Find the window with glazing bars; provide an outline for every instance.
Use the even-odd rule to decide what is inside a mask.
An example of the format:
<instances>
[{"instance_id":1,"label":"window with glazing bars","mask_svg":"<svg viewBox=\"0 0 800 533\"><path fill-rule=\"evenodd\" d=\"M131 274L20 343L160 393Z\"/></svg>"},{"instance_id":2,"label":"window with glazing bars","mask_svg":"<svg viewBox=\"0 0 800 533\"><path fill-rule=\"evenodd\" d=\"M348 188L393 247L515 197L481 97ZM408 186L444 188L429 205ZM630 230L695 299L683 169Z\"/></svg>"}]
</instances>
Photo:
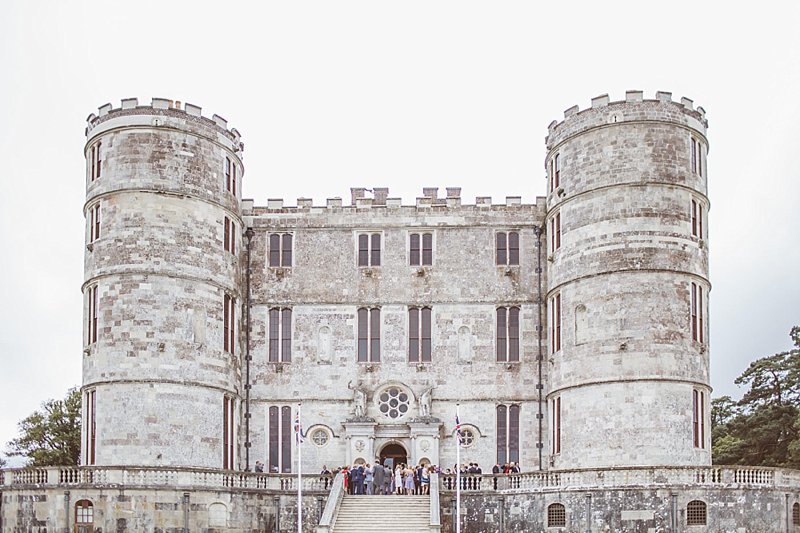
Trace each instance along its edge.
<instances>
[{"instance_id":1,"label":"window with glazing bars","mask_svg":"<svg viewBox=\"0 0 800 533\"><path fill-rule=\"evenodd\" d=\"M410 250L409 254L411 266L427 266L432 265L432 251L433 235L430 233L410 233Z\"/></svg>"},{"instance_id":2,"label":"window with glazing bars","mask_svg":"<svg viewBox=\"0 0 800 533\"><path fill-rule=\"evenodd\" d=\"M691 136L691 171L696 174L702 177L703 175L703 152L702 143L698 140Z\"/></svg>"},{"instance_id":3,"label":"window with glazing bars","mask_svg":"<svg viewBox=\"0 0 800 533\"><path fill-rule=\"evenodd\" d=\"M234 451L235 453L234 426L235 401L232 397L223 396L223 434L222 438L223 448L223 463L222 468L226 470L231 470L235 468L235 460Z\"/></svg>"},{"instance_id":4,"label":"window with glazing bars","mask_svg":"<svg viewBox=\"0 0 800 533\"><path fill-rule=\"evenodd\" d=\"M547 511L547 527L566 527L566 514L565 505L558 503L553 503L548 506Z\"/></svg>"},{"instance_id":5,"label":"window with glazing bars","mask_svg":"<svg viewBox=\"0 0 800 533\"><path fill-rule=\"evenodd\" d=\"M226 190L235 196L236 196L237 192L237 168L235 162L228 157L226 157L224 166L225 182Z\"/></svg>"},{"instance_id":6,"label":"window with glazing bars","mask_svg":"<svg viewBox=\"0 0 800 533\"><path fill-rule=\"evenodd\" d=\"M226 216L224 219L224 250L235 255L236 227L235 222Z\"/></svg>"},{"instance_id":7,"label":"window with glazing bars","mask_svg":"<svg viewBox=\"0 0 800 533\"><path fill-rule=\"evenodd\" d=\"M557 352L561 350L561 330L562 314L561 297L560 293L558 293L550 298L550 339L551 353L555 354Z\"/></svg>"},{"instance_id":8,"label":"window with glazing bars","mask_svg":"<svg viewBox=\"0 0 800 533\"><path fill-rule=\"evenodd\" d=\"M694 199L691 199L691 216L692 236L700 238L703 238L703 208L701 203Z\"/></svg>"},{"instance_id":9,"label":"window with glazing bars","mask_svg":"<svg viewBox=\"0 0 800 533\"><path fill-rule=\"evenodd\" d=\"M269 473L291 473L292 425L291 407L287 406L280 407L276 406L270 406L268 412L268 453Z\"/></svg>"},{"instance_id":10,"label":"window with glazing bars","mask_svg":"<svg viewBox=\"0 0 800 533\"><path fill-rule=\"evenodd\" d=\"M269 311L269 343L268 348L269 354L268 358L270 362L291 362L291 354L292 310L289 308L271 308Z\"/></svg>"},{"instance_id":11,"label":"window with glazing bars","mask_svg":"<svg viewBox=\"0 0 800 533\"><path fill-rule=\"evenodd\" d=\"M380 308L360 308L357 312L358 326L357 362L380 362Z\"/></svg>"},{"instance_id":12,"label":"window with glazing bars","mask_svg":"<svg viewBox=\"0 0 800 533\"><path fill-rule=\"evenodd\" d=\"M271 233L269 236L269 267L292 267L293 240L293 235L288 233Z\"/></svg>"},{"instance_id":13,"label":"window with glazing bars","mask_svg":"<svg viewBox=\"0 0 800 533\"><path fill-rule=\"evenodd\" d=\"M91 182L101 177L102 162L101 149L102 143L99 141L92 145L91 152L91 165L90 176Z\"/></svg>"},{"instance_id":14,"label":"window with glazing bars","mask_svg":"<svg viewBox=\"0 0 800 533\"><path fill-rule=\"evenodd\" d=\"M100 238L101 230L101 225L100 218L101 214L100 207L100 203L98 203L93 206L89 208L89 242L92 243Z\"/></svg>"},{"instance_id":15,"label":"window with glazing bars","mask_svg":"<svg viewBox=\"0 0 800 533\"><path fill-rule=\"evenodd\" d=\"M498 362L516 362L520 360L520 308L514 306L510 307L498 307L496 310L496 357Z\"/></svg>"},{"instance_id":16,"label":"window with glazing bars","mask_svg":"<svg viewBox=\"0 0 800 533\"><path fill-rule=\"evenodd\" d=\"M561 397L558 396L550 400L551 422L551 454L560 454L561 450Z\"/></svg>"},{"instance_id":17,"label":"window with glazing bars","mask_svg":"<svg viewBox=\"0 0 800 533\"><path fill-rule=\"evenodd\" d=\"M693 391L693 421L692 425L693 429L693 443L696 448L704 449L706 440L705 435L705 392L695 389Z\"/></svg>"},{"instance_id":18,"label":"window with glazing bars","mask_svg":"<svg viewBox=\"0 0 800 533\"><path fill-rule=\"evenodd\" d=\"M408 309L409 347L409 362L430 362L432 349L431 320L432 311L430 307L425 307L419 308L413 307Z\"/></svg>"},{"instance_id":19,"label":"window with glazing bars","mask_svg":"<svg viewBox=\"0 0 800 533\"><path fill-rule=\"evenodd\" d=\"M691 303L690 305L692 340L700 343L704 342L705 335L704 330L704 308L703 287L694 282L691 282Z\"/></svg>"},{"instance_id":20,"label":"window with glazing bars","mask_svg":"<svg viewBox=\"0 0 800 533\"><path fill-rule=\"evenodd\" d=\"M552 217L550 221L551 253L557 251L561 246L561 221L560 210Z\"/></svg>"},{"instance_id":21,"label":"window with glazing bars","mask_svg":"<svg viewBox=\"0 0 800 533\"><path fill-rule=\"evenodd\" d=\"M512 405L508 406L501 404L496 407L497 463L502 464L513 462L518 463L520 454L519 445L520 405Z\"/></svg>"},{"instance_id":22,"label":"window with glazing bars","mask_svg":"<svg viewBox=\"0 0 800 533\"><path fill-rule=\"evenodd\" d=\"M381 265L381 234L377 233L363 233L358 235L358 266L372 267Z\"/></svg>"},{"instance_id":23,"label":"window with glazing bars","mask_svg":"<svg viewBox=\"0 0 800 533\"><path fill-rule=\"evenodd\" d=\"M560 154L555 154L550 161L550 192L557 190L560 186Z\"/></svg>"},{"instance_id":24,"label":"window with glazing bars","mask_svg":"<svg viewBox=\"0 0 800 533\"><path fill-rule=\"evenodd\" d=\"M234 355L235 351L235 299L226 293L224 296L223 317L223 345L224 351Z\"/></svg>"},{"instance_id":25,"label":"window with glazing bars","mask_svg":"<svg viewBox=\"0 0 800 533\"><path fill-rule=\"evenodd\" d=\"M87 289L88 310L87 331L87 338L88 344L93 344L97 342L98 336L98 287L94 285Z\"/></svg>"},{"instance_id":26,"label":"window with glazing bars","mask_svg":"<svg viewBox=\"0 0 800 533\"><path fill-rule=\"evenodd\" d=\"M699 525L706 525L707 519L707 508L705 502L698 500L688 502L686 513L686 526Z\"/></svg>"},{"instance_id":27,"label":"window with glazing bars","mask_svg":"<svg viewBox=\"0 0 800 533\"><path fill-rule=\"evenodd\" d=\"M496 232L496 264L511 266L519 265L519 256L520 246L519 233L514 231L509 232Z\"/></svg>"},{"instance_id":28,"label":"window with glazing bars","mask_svg":"<svg viewBox=\"0 0 800 533\"><path fill-rule=\"evenodd\" d=\"M85 391L84 398L85 403L84 434L85 439L84 448L85 453L84 464L88 466L94 465L96 460L96 417L95 413L96 403L96 390Z\"/></svg>"}]
</instances>

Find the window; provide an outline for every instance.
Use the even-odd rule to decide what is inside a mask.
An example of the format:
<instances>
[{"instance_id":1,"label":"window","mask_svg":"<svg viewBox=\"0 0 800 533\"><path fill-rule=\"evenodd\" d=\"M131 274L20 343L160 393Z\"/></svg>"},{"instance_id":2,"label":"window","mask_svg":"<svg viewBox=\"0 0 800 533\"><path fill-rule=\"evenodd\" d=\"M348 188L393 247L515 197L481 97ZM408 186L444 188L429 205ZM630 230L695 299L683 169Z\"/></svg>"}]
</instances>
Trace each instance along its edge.
<instances>
[{"instance_id":1,"label":"window","mask_svg":"<svg viewBox=\"0 0 800 533\"><path fill-rule=\"evenodd\" d=\"M85 403L84 434L85 441L84 444L84 465L91 466L95 464L96 456L96 418L95 411L96 403L95 390L85 391L84 399Z\"/></svg>"},{"instance_id":2,"label":"window","mask_svg":"<svg viewBox=\"0 0 800 533\"><path fill-rule=\"evenodd\" d=\"M698 140L691 136L691 171L696 174L702 177L703 175L703 154L702 143Z\"/></svg>"},{"instance_id":3,"label":"window","mask_svg":"<svg viewBox=\"0 0 800 533\"><path fill-rule=\"evenodd\" d=\"M476 441L476 430L469 427L464 427L463 424L460 431L461 433L461 446L465 448L472 446Z\"/></svg>"},{"instance_id":4,"label":"window","mask_svg":"<svg viewBox=\"0 0 800 533\"><path fill-rule=\"evenodd\" d=\"M705 392L695 389L693 391L693 411L692 420L693 442L695 448L705 449L705 444L706 440L705 435Z\"/></svg>"},{"instance_id":5,"label":"window","mask_svg":"<svg viewBox=\"0 0 800 533\"><path fill-rule=\"evenodd\" d=\"M688 503L686 514L686 526L699 525L706 525L707 519L707 508L705 503L699 500L695 500Z\"/></svg>"},{"instance_id":6,"label":"window","mask_svg":"<svg viewBox=\"0 0 800 533\"><path fill-rule=\"evenodd\" d=\"M433 235L430 233L412 233L410 236L410 266L428 266L432 265L432 251Z\"/></svg>"},{"instance_id":7,"label":"window","mask_svg":"<svg viewBox=\"0 0 800 533\"><path fill-rule=\"evenodd\" d=\"M561 421L561 397L558 396L550 400L551 426L551 453L555 455L560 454L561 450L561 433L560 429Z\"/></svg>"},{"instance_id":8,"label":"window","mask_svg":"<svg viewBox=\"0 0 800 533\"><path fill-rule=\"evenodd\" d=\"M502 464L512 462L519 463L519 435L520 405L498 405L496 409L497 435L497 463Z\"/></svg>"},{"instance_id":9,"label":"window","mask_svg":"<svg viewBox=\"0 0 800 533\"><path fill-rule=\"evenodd\" d=\"M560 186L560 154L555 154L550 161L550 192L557 190Z\"/></svg>"},{"instance_id":10,"label":"window","mask_svg":"<svg viewBox=\"0 0 800 533\"><path fill-rule=\"evenodd\" d=\"M794 503L792 509L792 521L793 525L800 525L800 503Z\"/></svg>"},{"instance_id":11,"label":"window","mask_svg":"<svg viewBox=\"0 0 800 533\"><path fill-rule=\"evenodd\" d=\"M92 243L99 239L101 231L100 212L100 205L99 203L89 208L89 242Z\"/></svg>"},{"instance_id":12,"label":"window","mask_svg":"<svg viewBox=\"0 0 800 533\"><path fill-rule=\"evenodd\" d=\"M519 357L520 307L498 307L496 310L496 357L498 362L519 362Z\"/></svg>"},{"instance_id":13,"label":"window","mask_svg":"<svg viewBox=\"0 0 800 533\"><path fill-rule=\"evenodd\" d=\"M268 349L270 362L291 362L292 309L289 308L273 308L269 310L269 342Z\"/></svg>"},{"instance_id":14,"label":"window","mask_svg":"<svg viewBox=\"0 0 800 533\"><path fill-rule=\"evenodd\" d=\"M431 316L432 312L430 307L424 307L422 308L410 308L408 312L409 342L408 346L409 352L409 362L431 362L432 343L431 332Z\"/></svg>"},{"instance_id":15,"label":"window","mask_svg":"<svg viewBox=\"0 0 800 533\"><path fill-rule=\"evenodd\" d=\"M371 267L380 266L381 262L381 234L377 233L363 233L358 235L358 266L364 266Z\"/></svg>"},{"instance_id":16,"label":"window","mask_svg":"<svg viewBox=\"0 0 800 533\"><path fill-rule=\"evenodd\" d=\"M235 299L226 293L224 296L223 323L223 334L224 338L223 343L224 351L230 353L232 356L235 352Z\"/></svg>"},{"instance_id":17,"label":"window","mask_svg":"<svg viewBox=\"0 0 800 533\"><path fill-rule=\"evenodd\" d=\"M703 231L703 205L698 201L692 198L691 203L691 216L692 236L702 239L704 234Z\"/></svg>"},{"instance_id":18,"label":"window","mask_svg":"<svg viewBox=\"0 0 800 533\"><path fill-rule=\"evenodd\" d=\"M224 219L224 250L231 253L231 254L235 254L236 230L236 226L235 222L226 216Z\"/></svg>"},{"instance_id":19,"label":"window","mask_svg":"<svg viewBox=\"0 0 800 533\"><path fill-rule=\"evenodd\" d=\"M547 507L547 527L566 527L566 511L564 505L559 503L553 503Z\"/></svg>"},{"instance_id":20,"label":"window","mask_svg":"<svg viewBox=\"0 0 800 533\"><path fill-rule=\"evenodd\" d=\"M101 177L102 161L101 149L102 143L99 141L92 146L91 151L91 164L90 177L91 181L95 181L97 179Z\"/></svg>"},{"instance_id":21,"label":"window","mask_svg":"<svg viewBox=\"0 0 800 533\"><path fill-rule=\"evenodd\" d=\"M235 468L234 457L235 444L234 435L234 426L235 400L228 396L223 396L223 436L222 440L223 444L223 469L227 470L231 470Z\"/></svg>"},{"instance_id":22,"label":"window","mask_svg":"<svg viewBox=\"0 0 800 533\"><path fill-rule=\"evenodd\" d=\"M561 246L561 223L560 210L551 218L550 223L550 232L551 250L551 254L558 250Z\"/></svg>"},{"instance_id":23,"label":"window","mask_svg":"<svg viewBox=\"0 0 800 533\"><path fill-rule=\"evenodd\" d=\"M287 406L280 407L276 406L270 406L268 412L268 455L269 473L287 473L291 472L291 455L293 432L291 407Z\"/></svg>"},{"instance_id":24,"label":"window","mask_svg":"<svg viewBox=\"0 0 800 533\"><path fill-rule=\"evenodd\" d=\"M87 331L87 344L93 344L97 342L98 336L98 288L95 284L87 289L88 310Z\"/></svg>"},{"instance_id":25,"label":"window","mask_svg":"<svg viewBox=\"0 0 800 533\"><path fill-rule=\"evenodd\" d=\"M694 282L691 282L691 305L690 305L692 340L700 343L704 343L705 336L704 329L704 308L703 287Z\"/></svg>"},{"instance_id":26,"label":"window","mask_svg":"<svg viewBox=\"0 0 800 533\"><path fill-rule=\"evenodd\" d=\"M358 324L358 344L357 348L358 358L358 362L380 362L380 308L361 308L357 310Z\"/></svg>"},{"instance_id":27,"label":"window","mask_svg":"<svg viewBox=\"0 0 800 533\"><path fill-rule=\"evenodd\" d=\"M519 232L496 232L496 265L506 265L510 266L519 265Z\"/></svg>"},{"instance_id":28,"label":"window","mask_svg":"<svg viewBox=\"0 0 800 533\"><path fill-rule=\"evenodd\" d=\"M293 235L286 233L272 233L269 237L269 267L292 267Z\"/></svg>"},{"instance_id":29,"label":"window","mask_svg":"<svg viewBox=\"0 0 800 533\"><path fill-rule=\"evenodd\" d=\"M225 161L224 171L225 175L225 182L226 190L235 196L236 196L237 192L237 168L235 162L226 156Z\"/></svg>"},{"instance_id":30,"label":"window","mask_svg":"<svg viewBox=\"0 0 800 533\"><path fill-rule=\"evenodd\" d=\"M75 526L76 533L91 533L93 530L93 504L88 500L83 499L76 502L75 507Z\"/></svg>"},{"instance_id":31,"label":"window","mask_svg":"<svg viewBox=\"0 0 800 533\"><path fill-rule=\"evenodd\" d=\"M329 432L325 429L320 428L315 430L311 433L311 440L315 445L319 447L323 447L329 442L330 438Z\"/></svg>"},{"instance_id":32,"label":"window","mask_svg":"<svg viewBox=\"0 0 800 533\"><path fill-rule=\"evenodd\" d=\"M561 297L560 293L558 293L551 297L549 306L550 312L550 339L551 353L554 354L561 350L561 324L562 320L561 305Z\"/></svg>"},{"instance_id":33,"label":"window","mask_svg":"<svg viewBox=\"0 0 800 533\"><path fill-rule=\"evenodd\" d=\"M396 386L392 386L381 392L378 396L378 408L380 412L390 419L397 419L402 417L407 414L410 408L410 395L402 389Z\"/></svg>"}]
</instances>

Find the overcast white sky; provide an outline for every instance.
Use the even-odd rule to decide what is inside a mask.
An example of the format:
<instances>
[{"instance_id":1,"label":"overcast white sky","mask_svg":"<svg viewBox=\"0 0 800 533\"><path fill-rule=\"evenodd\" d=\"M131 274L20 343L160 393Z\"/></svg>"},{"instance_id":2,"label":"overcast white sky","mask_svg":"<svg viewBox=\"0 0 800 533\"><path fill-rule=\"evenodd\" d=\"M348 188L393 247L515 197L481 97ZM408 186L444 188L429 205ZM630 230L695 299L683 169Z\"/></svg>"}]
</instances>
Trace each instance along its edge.
<instances>
[{"instance_id":1,"label":"overcast white sky","mask_svg":"<svg viewBox=\"0 0 800 533\"><path fill-rule=\"evenodd\" d=\"M349 186L384 186L411 205L423 186L461 186L465 202L487 194L500 204L507 195L522 195L525 203L544 193L544 138L548 124L575 103L585 109L591 97L608 92L613 100L623 99L625 89L672 91L674 100L686 95L708 111L710 146L711 352L714 395L742 393L732 382L752 359L789 348L790 326L800 323L800 27L800 2L762 1L737 10L736 3L683 1L666 2L404 1L277 1L245 2L177 1L102 2L5 0L0 19L0 158L5 168L0 181L0 377L0 452L16 433L16 423L48 398L61 398L69 387L80 385L84 217L84 120L100 105L127 97L176 99L202 106L204 115L220 114L242 133L245 144L244 194L263 206L267 199L311 197L320 205L329 197L349 197Z\"/></svg>"}]
</instances>

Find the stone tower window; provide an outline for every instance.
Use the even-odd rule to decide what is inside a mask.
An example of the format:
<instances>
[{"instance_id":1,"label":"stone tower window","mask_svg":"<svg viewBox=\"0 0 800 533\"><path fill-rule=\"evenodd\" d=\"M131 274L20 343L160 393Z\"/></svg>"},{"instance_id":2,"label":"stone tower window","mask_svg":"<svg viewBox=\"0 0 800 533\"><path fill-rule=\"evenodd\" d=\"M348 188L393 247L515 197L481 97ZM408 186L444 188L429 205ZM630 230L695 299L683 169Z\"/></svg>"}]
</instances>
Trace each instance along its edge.
<instances>
[{"instance_id":1,"label":"stone tower window","mask_svg":"<svg viewBox=\"0 0 800 533\"><path fill-rule=\"evenodd\" d=\"M224 166L225 182L225 186L227 191L236 197L237 191L237 171L236 164L228 157L226 157Z\"/></svg>"},{"instance_id":2,"label":"stone tower window","mask_svg":"<svg viewBox=\"0 0 800 533\"><path fill-rule=\"evenodd\" d=\"M98 288L96 284L87 289L88 312L87 327L87 344L93 344L97 342L98 336Z\"/></svg>"},{"instance_id":3,"label":"stone tower window","mask_svg":"<svg viewBox=\"0 0 800 533\"><path fill-rule=\"evenodd\" d=\"M553 503L547 507L547 527L566 527L566 511L564 505L559 503Z\"/></svg>"},{"instance_id":4,"label":"stone tower window","mask_svg":"<svg viewBox=\"0 0 800 533\"><path fill-rule=\"evenodd\" d=\"M223 317L223 345L224 351L233 355L235 352L235 299L226 293L224 296Z\"/></svg>"},{"instance_id":5,"label":"stone tower window","mask_svg":"<svg viewBox=\"0 0 800 533\"><path fill-rule=\"evenodd\" d=\"M92 145L91 150L91 162L90 177L91 181L95 181L97 179L101 177L102 161L101 149L102 143L99 141Z\"/></svg>"},{"instance_id":6,"label":"stone tower window","mask_svg":"<svg viewBox=\"0 0 800 533\"><path fill-rule=\"evenodd\" d=\"M432 233L411 233L409 237L409 243L410 247L409 254L411 266L428 266L432 265L433 242L433 237Z\"/></svg>"},{"instance_id":7,"label":"stone tower window","mask_svg":"<svg viewBox=\"0 0 800 533\"><path fill-rule=\"evenodd\" d=\"M409 342L408 346L409 352L409 362L431 362L432 343L431 320L432 311L430 307L424 307L422 308L409 308L408 313Z\"/></svg>"},{"instance_id":8,"label":"stone tower window","mask_svg":"<svg viewBox=\"0 0 800 533\"><path fill-rule=\"evenodd\" d=\"M558 293L550 298L550 303L549 307L550 311L550 339L551 353L554 354L561 350L561 327L562 317L561 294Z\"/></svg>"},{"instance_id":9,"label":"stone tower window","mask_svg":"<svg viewBox=\"0 0 800 533\"><path fill-rule=\"evenodd\" d=\"M409 412L410 408L410 394L401 388L396 386L392 386L382 391L378 396L378 408L381 413L388 418L393 419L401 418Z\"/></svg>"},{"instance_id":10,"label":"stone tower window","mask_svg":"<svg viewBox=\"0 0 800 533\"><path fill-rule=\"evenodd\" d=\"M269 310L269 331L268 358L270 362L291 362L292 328L292 310L289 308L273 308Z\"/></svg>"},{"instance_id":11,"label":"stone tower window","mask_svg":"<svg viewBox=\"0 0 800 533\"><path fill-rule=\"evenodd\" d=\"M373 267L381 265L381 233L362 233L358 235L358 253L357 264L361 267Z\"/></svg>"},{"instance_id":12,"label":"stone tower window","mask_svg":"<svg viewBox=\"0 0 800 533\"><path fill-rule=\"evenodd\" d=\"M357 310L358 327L357 362L380 362L380 341L381 317L379 308L361 308Z\"/></svg>"},{"instance_id":13,"label":"stone tower window","mask_svg":"<svg viewBox=\"0 0 800 533\"><path fill-rule=\"evenodd\" d=\"M96 456L96 417L95 413L96 403L96 390L90 390L85 392L84 397L84 440L84 450L85 452L84 465L91 466L95 464Z\"/></svg>"},{"instance_id":14,"label":"stone tower window","mask_svg":"<svg viewBox=\"0 0 800 533\"><path fill-rule=\"evenodd\" d=\"M794 503L792 507L792 522L794 526L800 525L800 503Z\"/></svg>"},{"instance_id":15,"label":"stone tower window","mask_svg":"<svg viewBox=\"0 0 800 533\"><path fill-rule=\"evenodd\" d=\"M513 307L498 307L496 310L496 360L499 362L519 362L520 330L520 307Z\"/></svg>"},{"instance_id":16,"label":"stone tower window","mask_svg":"<svg viewBox=\"0 0 800 533\"><path fill-rule=\"evenodd\" d=\"M699 176L703 177L703 152L702 143L694 137L691 137L690 144L691 142L691 171Z\"/></svg>"},{"instance_id":17,"label":"stone tower window","mask_svg":"<svg viewBox=\"0 0 800 533\"><path fill-rule=\"evenodd\" d=\"M223 237L224 249L226 252L230 252L231 254L235 254L235 248L236 226L235 222L226 216L224 219L224 233Z\"/></svg>"},{"instance_id":18,"label":"stone tower window","mask_svg":"<svg viewBox=\"0 0 800 533\"><path fill-rule=\"evenodd\" d=\"M496 421L497 463L502 464L513 462L519 462L519 438L520 406L516 405L507 406L502 404L497 406L496 411Z\"/></svg>"},{"instance_id":19,"label":"stone tower window","mask_svg":"<svg viewBox=\"0 0 800 533\"><path fill-rule=\"evenodd\" d=\"M231 470L235 468L234 455L235 446L234 431L234 424L235 402L234 398L227 396L223 396L223 434L222 438L223 448L223 469L227 470Z\"/></svg>"},{"instance_id":20,"label":"stone tower window","mask_svg":"<svg viewBox=\"0 0 800 533\"><path fill-rule=\"evenodd\" d=\"M707 521L707 507L704 501L696 500L690 501L687 506L686 517L686 526L699 525L706 525Z\"/></svg>"},{"instance_id":21,"label":"stone tower window","mask_svg":"<svg viewBox=\"0 0 800 533\"><path fill-rule=\"evenodd\" d=\"M84 499L76 502L75 507L75 529L77 533L89 533L93 531L93 505L91 501Z\"/></svg>"},{"instance_id":22,"label":"stone tower window","mask_svg":"<svg viewBox=\"0 0 800 533\"><path fill-rule=\"evenodd\" d=\"M551 424L551 453L555 455L560 454L561 450L561 397L557 396L550 400Z\"/></svg>"},{"instance_id":23,"label":"stone tower window","mask_svg":"<svg viewBox=\"0 0 800 533\"><path fill-rule=\"evenodd\" d=\"M695 199L691 199L691 216L692 236L702 239L704 235L703 228L703 207L701 203Z\"/></svg>"},{"instance_id":24,"label":"stone tower window","mask_svg":"<svg viewBox=\"0 0 800 533\"><path fill-rule=\"evenodd\" d=\"M705 444L706 440L705 435L705 392L695 389L693 391L693 409L692 420L693 444L695 448L705 449Z\"/></svg>"},{"instance_id":25,"label":"stone tower window","mask_svg":"<svg viewBox=\"0 0 800 533\"><path fill-rule=\"evenodd\" d=\"M551 253L553 253L558 250L561 246L561 221L560 210L551 218L550 223L550 231Z\"/></svg>"},{"instance_id":26,"label":"stone tower window","mask_svg":"<svg viewBox=\"0 0 800 533\"><path fill-rule=\"evenodd\" d=\"M704 331L704 308L703 287L694 282L691 282L691 301L690 308L691 322L692 340L696 342L703 343L705 338Z\"/></svg>"},{"instance_id":27,"label":"stone tower window","mask_svg":"<svg viewBox=\"0 0 800 533\"><path fill-rule=\"evenodd\" d=\"M89 242L92 243L99 239L101 234L100 209L100 203L98 203L93 206L89 208Z\"/></svg>"},{"instance_id":28,"label":"stone tower window","mask_svg":"<svg viewBox=\"0 0 800 533\"><path fill-rule=\"evenodd\" d=\"M269 267L292 267L293 240L293 235L288 233L272 233L269 237Z\"/></svg>"},{"instance_id":29,"label":"stone tower window","mask_svg":"<svg viewBox=\"0 0 800 533\"><path fill-rule=\"evenodd\" d=\"M550 161L550 192L557 190L560 186L560 154L555 154Z\"/></svg>"},{"instance_id":30,"label":"stone tower window","mask_svg":"<svg viewBox=\"0 0 800 533\"><path fill-rule=\"evenodd\" d=\"M519 233L514 231L508 232L496 232L496 264L502 266L514 266L519 265L519 252L520 244Z\"/></svg>"}]
</instances>

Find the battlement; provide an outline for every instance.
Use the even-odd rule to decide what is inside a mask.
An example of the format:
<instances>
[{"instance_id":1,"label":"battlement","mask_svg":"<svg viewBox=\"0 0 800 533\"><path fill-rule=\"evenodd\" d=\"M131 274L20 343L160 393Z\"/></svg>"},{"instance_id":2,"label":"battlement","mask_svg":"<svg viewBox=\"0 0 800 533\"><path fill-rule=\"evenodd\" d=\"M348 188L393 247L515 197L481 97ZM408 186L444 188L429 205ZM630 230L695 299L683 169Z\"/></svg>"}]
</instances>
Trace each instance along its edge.
<instances>
[{"instance_id":1,"label":"battlement","mask_svg":"<svg viewBox=\"0 0 800 533\"><path fill-rule=\"evenodd\" d=\"M474 204L462 204L461 187L447 187L445 198L438 195L439 187L424 187L422 196L416 198L415 203L411 205L403 203L402 199L397 197L389 197L389 189L385 187L375 187L371 189L363 187L354 187L350 189L351 195L350 205L345 205L341 197L327 198L325 206L314 206L312 198L302 197L296 199L296 206L284 206L284 198L269 198L266 206L254 206L253 200L243 200L242 205L245 215L252 215L287 210L308 211L312 210L339 209L371 209L375 208L390 209L409 209L413 210L428 209L453 209L462 207L472 209L535 209L539 207L544 207L545 197L537 197L535 204L523 204L521 196L507 196L503 204L493 204L491 196L477 196Z\"/></svg>"},{"instance_id":2,"label":"battlement","mask_svg":"<svg viewBox=\"0 0 800 533\"><path fill-rule=\"evenodd\" d=\"M567 137L593 127L621 122L646 121L664 121L681 123L705 135L708 124L703 107L694 107L694 101L683 96L679 101L673 101L671 92L657 91L654 99L645 99L643 91L637 90L627 90L624 100L611 101L607 93L591 99L591 106L582 110L576 105L564 110L564 119L560 122L554 120L549 124L546 143L549 150Z\"/></svg>"},{"instance_id":3,"label":"battlement","mask_svg":"<svg viewBox=\"0 0 800 533\"><path fill-rule=\"evenodd\" d=\"M227 120L218 115L214 114L209 118L202 115L202 107L193 104L161 98L152 98L150 105L140 105L137 98L121 99L121 106L115 109L111 103L107 103L99 107L97 114L91 113L87 118L86 136L88 137L94 128L108 119L122 115L159 115L172 116L197 121L221 131L229 137L239 149L243 150L240 133L234 128L229 129Z\"/></svg>"}]
</instances>

